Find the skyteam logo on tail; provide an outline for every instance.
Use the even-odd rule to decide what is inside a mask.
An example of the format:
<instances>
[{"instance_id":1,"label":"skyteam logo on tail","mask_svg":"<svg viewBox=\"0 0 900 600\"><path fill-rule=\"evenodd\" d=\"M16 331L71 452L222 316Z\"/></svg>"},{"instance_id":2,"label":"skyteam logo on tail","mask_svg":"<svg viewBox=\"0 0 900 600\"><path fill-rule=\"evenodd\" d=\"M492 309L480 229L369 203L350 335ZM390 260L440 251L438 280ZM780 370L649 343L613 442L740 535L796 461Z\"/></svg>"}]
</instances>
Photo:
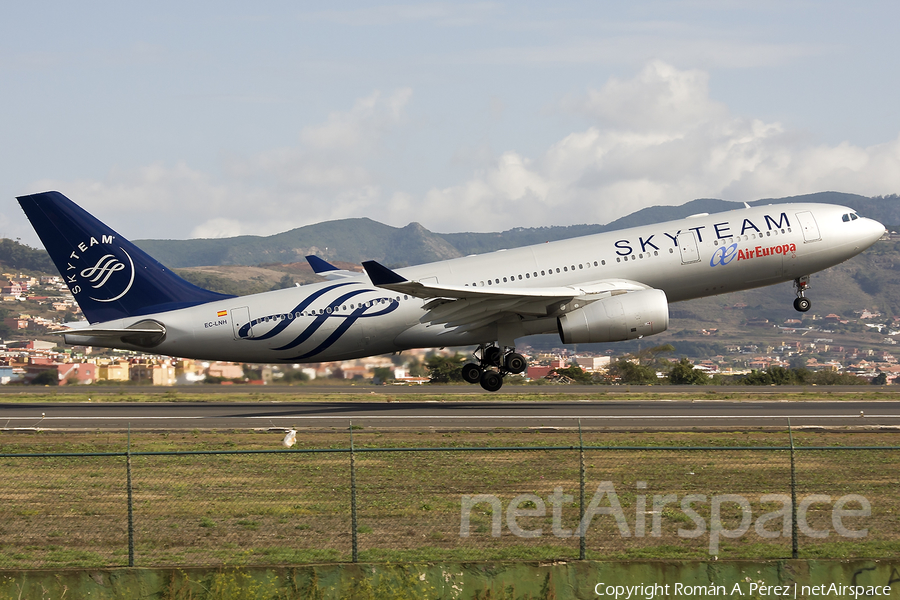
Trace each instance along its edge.
<instances>
[{"instance_id":1,"label":"skyteam logo on tail","mask_svg":"<svg viewBox=\"0 0 900 600\"><path fill-rule=\"evenodd\" d=\"M66 281L73 295L86 294L92 300L99 302L112 302L120 299L126 295L134 283L135 272L133 260L123 247L113 248L115 235L101 235L99 241L94 237L77 245L70 254L65 275Z\"/></svg>"}]
</instances>

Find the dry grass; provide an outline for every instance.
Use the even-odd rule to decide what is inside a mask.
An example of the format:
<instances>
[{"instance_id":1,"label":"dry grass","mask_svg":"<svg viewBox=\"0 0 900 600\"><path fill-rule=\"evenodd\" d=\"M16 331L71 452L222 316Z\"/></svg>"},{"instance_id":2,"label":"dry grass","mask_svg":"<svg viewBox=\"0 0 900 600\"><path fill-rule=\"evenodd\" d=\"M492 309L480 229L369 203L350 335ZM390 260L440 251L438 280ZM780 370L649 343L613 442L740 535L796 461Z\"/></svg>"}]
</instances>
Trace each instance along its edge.
<instances>
[{"instance_id":1,"label":"dry grass","mask_svg":"<svg viewBox=\"0 0 900 600\"><path fill-rule=\"evenodd\" d=\"M575 500L564 504L560 524L566 531L577 528L580 468L577 432L496 431L492 432L382 432L354 431L359 552L361 560L528 559L578 558L579 538L554 536L550 496L558 486ZM135 557L137 566L286 563L351 559L351 485L349 452L136 456L132 456ZM686 494L739 494L750 500L753 519L780 506L761 502L762 494L790 494L790 454L783 450L743 450L736 447L779 447L789 445L786 432L712 433L613 433L585 431L585 446L613 447L585 452L587 503L601 482L612 481L631 536L623 538L611 515L598 515L587 532L586 545L588 558L702 558L709 555L709 534L687 539L676 532L695 526L679 504ZM0 457L0 568L123 565L128 562L126 460L123 456L25 457ZM808 513L811 528L831 531L827 538L800 537L801 556L887 556L900 550L900 502L896 493L898 450L807 450L797 453L798 496L860 494L871 502L871 516L845 518L848 528L868 528L867 537L852 541L834 534L829 504L816 503ZM223 451L273 450L279 447L281 434L239 431L133 434L132 452ZM125 433L58 433L0 433L0 452L5 454L123 452L127 446ZM746 536L721 540L719 557L790 557L790 538L764 539L752 526ZM797 433L797 446L900 446L897 433ZM514 521L525 530L542 529L542 535L528 540L510 534L506 511L512 498L533 493L546 502L545 516L523 516ZM503 503L502 537L491 537L492 515L486 503L472 509L469 537L460 537L461 497L492 493ZM644 494L649 512L654 496L674 494L678 501L658 510L660 537L651 536L654 515L646 515L645 536L636 535L636 506ZM344 449L350 445L347 431L300 432L299 449ZM725 504L722 511L725 528L736 528L742 514L736 504ZM624 449L620 446L728 447L724 450ZM495 451L452 449L510 446L575 448ZM421 448L444 448L437 451L366 451L375 448ZM694 504L699 516L709 522L710 503ZM780 523L773 520L764 530L779 530Z\"/></svg>"}]
</instances>

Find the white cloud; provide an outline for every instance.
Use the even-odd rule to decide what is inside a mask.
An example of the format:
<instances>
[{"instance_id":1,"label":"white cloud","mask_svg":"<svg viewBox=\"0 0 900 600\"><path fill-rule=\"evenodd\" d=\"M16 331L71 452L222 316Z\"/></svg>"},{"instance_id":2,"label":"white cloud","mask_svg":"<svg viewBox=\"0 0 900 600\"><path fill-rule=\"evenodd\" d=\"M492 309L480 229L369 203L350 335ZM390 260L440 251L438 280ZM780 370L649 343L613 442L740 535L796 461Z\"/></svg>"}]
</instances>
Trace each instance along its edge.
<instances>
[{"instance_id":1,"label":"white cloud","mask_svg":"<svg viewBox=\"0 0 900 600\"><path fill-rule=\"evenodd\" d=\"M369 151L378 143L385 132L400 121L404 109L412 94L412 89L404 88L396 91L383 101L380 92L375 92L367 97L357 100L351 110L346 112L332 112L325 123L318 126L305 128L299 136L305 147L315 150L349 152L358 153L362 151Z\"/></svg>"},{"instance_id":2,"label":"white cloud","mask_svg":"<svg viewBox=\"0 0 900 600\"><path fill-rule=\"evenodd\" d=\"M225 156L220 176L196 170L182 163L171 166L159 163L132 170L114 169L102 180L61 181L47 180L35 182L32 189L59 189L129 238L224 237L243 234L269 235L311 223L378 213L378 206L385 202L378 175L368 165L383 145L383 138L402 124L405 108L411 96L411 89L403 88L386 95L376 92L356 101L348 111L331 113L323 124L302 129L296 146L273 149L250 156Z\"/></svg>"},{"instance_id":3,"label":"white cloud","mask_svg":"<svg viewBox=\"0 0 900 600\"><path fill-rule=\"evenodd\" d=\"M221 238L234 237L241 234L241 224L237 219L221 218L215 218L207 221L193 229L190 234L190 238Z\"/></svg>"},{"instance_id":4,"label":"white cloud","mask_svg":"<svg viewBox=\"0 0 900 600\"><path fill-rule=\"evenodd\" d=\"M563 107L592 119L594 125L565 136L533 160L512 151L504 153L491 167L475 173L467 182L426 193L421 213L441 219L421 219L426 226L437 224L441 231L502 229L507 227L610 221L644 207L660 204L680 204L698 197L716 197L738 201L833 190L873 195L900 191L900 139L866 149L846 143L835 146L811 145L803 134L791 131L779 123L737 117L709 97L707 73L695 70L681 70L655 60L629 80L612 79L600 89L587 92L582 98L564 100Z\"/></svg>"},{"instance_id":5,"label":"white cloud","mask_svg":"<svg viewBox=\"0 0 900 600\"><path fill-rule=\"evenodd\" d=\"M815 144L807 134L780 123L736 116L709 95L708 74L699 70L683 70L655 60L630 79L611 79L603 86L562 102L562 109L587 120L583 128L565 134L535 157L510 148L461 181L420 194L409 192L412 185L404 179L388 185L376 165L383 160L388 138L404 127L412 90L402 89L386 94L375 92L356 101L348 110L331 113L322 123L299 130L297 145L223 159L220 175L198 171L185 164L155 164L135 170L113 170L101 181L46 181L36 183L32 189L60 189L128 237L215 237L242 234L272 234L302 225L334 219L369 216L399 227L414 220L435 231L495 231L512 227L607 222L649 205L682 203L700 197L718 197L738 201L832 190L871 195L900 192L900 137L873 147ZM418 167L414 159L409 165L410 173Z\"/></svg>"}]
</instances>

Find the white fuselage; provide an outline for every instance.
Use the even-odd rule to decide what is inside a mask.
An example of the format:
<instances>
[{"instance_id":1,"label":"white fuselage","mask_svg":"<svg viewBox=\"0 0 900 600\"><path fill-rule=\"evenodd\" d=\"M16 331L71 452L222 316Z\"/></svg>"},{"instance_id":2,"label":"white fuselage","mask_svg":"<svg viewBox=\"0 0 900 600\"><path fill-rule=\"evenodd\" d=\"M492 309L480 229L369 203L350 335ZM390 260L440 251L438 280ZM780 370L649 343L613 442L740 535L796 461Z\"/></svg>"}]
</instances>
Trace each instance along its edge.
<instances>
[{"instance_id":1,"label":"white fuselage","mask_svg":"<svg viewBox=\"0 0 900 600\"><path fill-rule=\"evenodd\" d=\"M885 229L875 221L858 217L849 208L823 204L783 204L743 209L467 257L397 269L397 273L411 281L502 289L568 287L579 289L604 280L625 279L664 291L670 303L789 281L835 265L862 252L880 237ZM112 328L123 328L149 318L165 324L166 338L151 351L179 357L264 363L293 363L341 360L415 348L477 344L498 340L496 324L462 332L421 322L427 300L374 287L366 274L353 277L225 300L178 310L123 319L105 324ZM527 319L518 324L520 335L556 332L556 314ZM67 334L67 342L103 345L102 340Z\"/></svg>"}]
</instances>

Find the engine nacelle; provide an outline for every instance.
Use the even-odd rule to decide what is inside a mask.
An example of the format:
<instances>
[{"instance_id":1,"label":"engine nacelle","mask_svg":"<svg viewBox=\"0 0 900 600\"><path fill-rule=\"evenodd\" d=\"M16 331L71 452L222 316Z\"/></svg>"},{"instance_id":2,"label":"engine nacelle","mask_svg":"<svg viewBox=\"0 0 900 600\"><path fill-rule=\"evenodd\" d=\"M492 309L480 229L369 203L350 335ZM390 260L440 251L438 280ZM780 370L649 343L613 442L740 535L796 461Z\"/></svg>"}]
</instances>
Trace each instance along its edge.
<instances>
[{"instance_id":1,"label":"engine nacelle","mask_svg":"<svg viewBox=\"0 0 900 600\"><path fill-rule=\"evenodd\" d=\"M613 296L599 300L565 314L558 318L558 331L563 344L607 342L622 341L664 332L668 325L668 305L665 293L657 289L649 289Z\"/></svg>"}]
</instances>

